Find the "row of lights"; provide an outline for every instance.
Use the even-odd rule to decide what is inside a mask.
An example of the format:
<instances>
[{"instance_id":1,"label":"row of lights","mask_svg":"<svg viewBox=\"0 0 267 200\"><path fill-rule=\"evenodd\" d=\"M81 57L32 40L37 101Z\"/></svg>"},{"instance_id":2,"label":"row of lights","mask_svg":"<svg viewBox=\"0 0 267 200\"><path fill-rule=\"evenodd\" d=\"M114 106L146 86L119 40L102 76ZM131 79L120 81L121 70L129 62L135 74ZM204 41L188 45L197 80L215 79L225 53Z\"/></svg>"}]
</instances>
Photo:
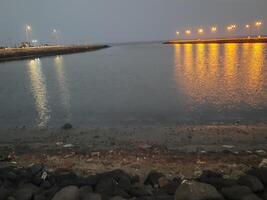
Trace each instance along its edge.
<instances>
[{"instance_id":1,"label":"row of lights","mask_svg":"<svg viewBox=\"0 0 267 200\"><path fill-rule=\"evenodd\" d=\"M235 24L233 24L227 27L228 32L229 31L232 31L236 29L237 27L237 25ZM255 21L255 26L256 28L260 28L263 24L261 21L257 21L256 23ZM214 26L210 28L210 32L213 33L217 32L218 28L215 26ZM197 30L198 34L202 34L204 33L204 29L202 28L200 28ZM185 33L187 35L191 35L192 33L192 31L190 30L186 30ZM246 29L250 29L251 27L252 26L248 24L246 25L245 26ZM182 33L178 31L177 30L176 35L180 36L179 35Z\"/></svg>"},{"instance_id":2,"label":"row of lights","mask_svg":"<svg viewBox=\"0 0 267 200\"><path fill-rule=\"evenodd\" d=\"M29 36L30 32L32 31L32 27L30 25L26 25L25 31L26 33L26 39L28 43L30 41ZM56 39L57 41L58 39L58 35L57 35L59 31L56 29L52 29L52 33L55 35ZM35 39L31 41L34 43L37 43L39 41Z\"/></svg>"}]
</instances>

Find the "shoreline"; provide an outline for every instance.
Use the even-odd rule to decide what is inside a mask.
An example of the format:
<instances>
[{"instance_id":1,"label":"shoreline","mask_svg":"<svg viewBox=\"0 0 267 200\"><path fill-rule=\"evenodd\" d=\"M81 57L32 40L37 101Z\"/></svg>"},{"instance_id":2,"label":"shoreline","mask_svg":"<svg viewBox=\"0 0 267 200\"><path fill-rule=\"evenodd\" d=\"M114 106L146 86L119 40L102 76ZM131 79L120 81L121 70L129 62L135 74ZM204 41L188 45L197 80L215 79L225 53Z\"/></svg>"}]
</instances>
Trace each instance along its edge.
<instances>
[{"instance_id":1,"label":"shoreline","mask_svg":"<svg viewBox=\"0 0 267 200\"><path fill-rule=\"evenodd\" d=\"M111 46L105 45L70 45L68 46L54 46L40 47L22 48L18 48L0 49L0 62L5 62L15 60L21 60L25 59L42 57L60 55L66 54L70 54L84 52L100 50L105 48L109 48Z\"/></svg>"},{"instance_id":2,"label":"shoreline","mask_svg":"<svg viewBox=\"0 0 267 200\"><path fill-rule=\"evenodd\" d=\"M215 39L203 39L185 40L172 40L164 42L163 44L219 44L236 43L267 43L267 37L264 37L260 38L233 38L227 39L229 38Z\"/></svg>"},{"instance_id":3,"label":"shoreline","mask_svg":"<svg viewBox=\"0 0 267 200\"><path fill-rule=\"evenodd\" d=\"M47 164L53 168L65 168L76 170L89 171L93 173L102 172L119 168L128 171L138 171L141 175L154 168L167 173L177 173L182 170L185 176L192 177L197 168L202 169L211 169L228 171L229 173L234 169L247 169L248 166L258 166L262 159L267 156L267 125L244 126L246 125L219 126L213 125L211 126L189 126L167 127L147 127L125 128L73 128L69 130L57 129L0 129L0 151L2 157L11 157L19 164L26 166L32 163L40 163Z\"/></svg>"}]
</instances>

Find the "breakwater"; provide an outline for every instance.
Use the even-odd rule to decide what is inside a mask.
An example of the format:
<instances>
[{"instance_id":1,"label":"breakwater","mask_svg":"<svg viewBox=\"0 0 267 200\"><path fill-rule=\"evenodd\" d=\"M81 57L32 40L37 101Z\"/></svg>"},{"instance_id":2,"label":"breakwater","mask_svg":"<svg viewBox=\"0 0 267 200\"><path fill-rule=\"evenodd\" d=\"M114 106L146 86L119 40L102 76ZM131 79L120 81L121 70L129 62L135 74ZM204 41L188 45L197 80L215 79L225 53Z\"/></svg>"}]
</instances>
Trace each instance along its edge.
<instances>
[{"instance_id":1,"label":"breakwater","mask_svg":"<svg viewBox=\"0 0 267 200\"><path fill-rule=\"evenodd\" d=\"M0 62L3 61L17 60L24 59L40 57L57 55L66 54L76 53L83 52L99 50L104 48L108 48L110 46L106 45L71 45L69 46L48 46L40 47L20 48L11 48L1 49L0 52Z\"/></svg>"}]
</instances>

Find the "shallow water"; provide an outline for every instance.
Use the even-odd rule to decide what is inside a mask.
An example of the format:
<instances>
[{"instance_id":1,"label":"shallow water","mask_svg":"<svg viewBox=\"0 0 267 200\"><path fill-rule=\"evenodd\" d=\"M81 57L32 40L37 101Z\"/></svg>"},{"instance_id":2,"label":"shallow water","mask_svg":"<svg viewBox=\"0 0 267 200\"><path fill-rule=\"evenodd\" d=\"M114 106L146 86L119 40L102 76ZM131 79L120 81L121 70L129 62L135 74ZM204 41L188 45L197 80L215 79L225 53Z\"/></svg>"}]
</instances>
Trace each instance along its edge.
<instances>
[{"instance_id":1,"label":"shallow water","mask_svg":"<svg viewBox=\"0 0 267 200\"><path fill-rule=\"evenodd\" d=\"M20 127L25 125L29 127L57 127L69 121L77 127L102 126L120 126L196 124L230 124L240 121L240 123L248 124L267 123L267 44L195 44L177 45L143 44L141 45L124 45L93 52L43 58L31 60L16 61L0 63L0 127Z\"/></svg>"}]
</instances>

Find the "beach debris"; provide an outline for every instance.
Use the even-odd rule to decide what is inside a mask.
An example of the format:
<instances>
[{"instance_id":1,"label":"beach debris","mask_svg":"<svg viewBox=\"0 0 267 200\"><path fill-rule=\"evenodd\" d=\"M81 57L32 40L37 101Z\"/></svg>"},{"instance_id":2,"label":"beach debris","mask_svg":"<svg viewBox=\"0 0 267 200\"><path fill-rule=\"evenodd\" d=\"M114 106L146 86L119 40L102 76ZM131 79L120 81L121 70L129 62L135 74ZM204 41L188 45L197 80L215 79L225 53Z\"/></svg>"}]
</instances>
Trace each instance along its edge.
<instances>
[{"instance_id":1,"label":"beach debris","mask_svg":"<svg viewBox=\"0 0 267 200\"><path fill-rule=\"evenodd\" d=\"M234 145L222 145L223 148L231 149L235 147Z\"/></svg>"},{"instance_id":2,"label":"beach debris","mask_svg":"<svg viewBox=\"0 0 267 200\"><path fill-rule=\"evenodd\" d=\"M266 151L264 150L256 150L255 153L262 156L266 155Z\"/></svg>"},{"instance_id":3,"label":"beach debris","mask_svg":"<svg viewBox=\"0 0 267 200\"><path fill-rule=\"evenodd\" d=\"M56 142L56 145L60 146L64 144L63 142Z\"/></svg>"},{"instance_id":4,"label":"beach debris","mask_svg":"<svg viewBox=\"0 0 267 200\"><path fill-rule=\"evenodd\" d=\"M69 123L67 123L65 124L61 127L63 130L68 130L73 128L73 126Z\"/></svg>"},{"instance_id":5,"label":"beach debris","mask_svg":"<svg viewBox=\"0 0 267 200\"><path fill-rule=\"evenodd\" d=\"M261 168L265 167L266 169L267 165L267 159L263 159L259 165L260 169Z\"/></svg>"},{"instance_id":6,"label":"beach debris","mask_svg":"<svg viewBox=\"0 0 267 200\"><path fill-rule=\"evenodd\" d=\"M92 151L91 156L96 157L100 157L100 152L93 152Z\"/></svg>"},{"instance_id":7,"label":"beach debris","mask_svg":"<svg viewBox=\"0 0 267 200\"><path fill-rule=\"evenodd\" d=\"M48 175L46 171L44 171L41 176L41 179L45 181Z\"/></svg>"},{"instance_id":8,"label":"beach debris","mask_svg":"<svg viewBox=\"0 0 267 200\"><path fill-rule=\"evenodd\" d=\"M66 144L62 146L65 148L71 148L75 146L72 144Z\"/></svg>"}]
</instances>

